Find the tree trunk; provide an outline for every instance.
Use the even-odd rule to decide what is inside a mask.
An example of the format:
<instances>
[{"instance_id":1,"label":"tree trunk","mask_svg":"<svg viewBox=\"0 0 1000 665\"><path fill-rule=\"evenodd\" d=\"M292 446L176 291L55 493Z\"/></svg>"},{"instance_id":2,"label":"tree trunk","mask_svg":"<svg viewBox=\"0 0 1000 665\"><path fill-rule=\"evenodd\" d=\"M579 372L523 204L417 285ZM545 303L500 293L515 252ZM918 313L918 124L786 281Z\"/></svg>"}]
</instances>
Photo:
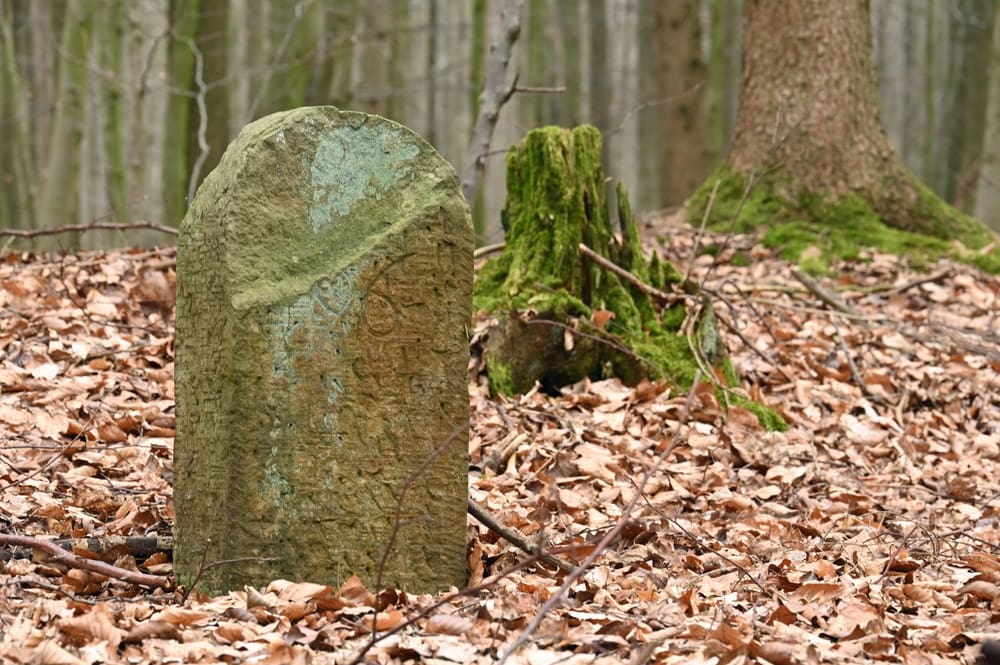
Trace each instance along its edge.
<instances>
[{"instance_id":1,"label":"tree trunk","mask_svg":"<svg viewBox=\"0 0 1000 665\"><path fill-rule=\"evenodd\" d=\"M828 203L852 194L867 202L886 224L904 230L945 237L963 237L970 232L970 225L950 223L961 217L919 185L907 171L891 147L879 120L868 0L798 0L792 4L781 0L749 0L746 4L744 36L745 42L741 102L727 165L735 172L746 174L777 168L773 183L780 194L793 202L808 193Z\"/></svg>"},{"instance_id":2,"label":"tree trunk","mask_svg":"<svg viewBox=\"0 0 1000 665\"><path fill-rule=\"evenodd\" d=\"M656 2L655 16L657 53L654 63L659 81L659 99L665 101L658 114L661 124L660 195L664 206L677 206L708 176L712 168L709 139L707 130L705 82L707 70L701 49L701 30L696 0L672 0L668 2Z\"/></svg>"},{"instance_id":3,"label":"tree trunk","mask_svg":"<svg viewBox=\"0 0 1000 665\"><path fill-rule=\"evenodd\" d=\"M198 0L171 0L169 7L173 38L169 42L167 80L170 87L165 131L168 138L165 143L162 168L164 193L163 223L178 226L187 208L188 166L187 154L192 138L189 126L195 102L185 92L193 87L196 60L193 48L198 12Z\"/></svg>"},{"instance_id":4,"label":"tree trunk","mask_svg":"<svg viewBox=\"0 0 1000 665\"><path fill-rule=\"evenodd\" d=\"M948 188L942 195L960 209L968 211L974 207L975 185L980 169L990 68L984 65L984 54L989 54L994 20L997 11L996 0L959 0L957 10L952 12L951 32L952 40L948 81L950 90L946 96L945 111L947 130L941 133L941 139L946 149L947 159L941 161L947 169Z\"/></svg>"},{"instance_id":5,"label":"tree trunk","mask_svg":"<svg viewBox=\"0 0 1000 665\"><path fill-rule=\"evenodd\" d=\"M994 229L1000 231L1000 21L996 21L993 28L993 36L987 114L983 145L982 166L976 199L976 215Z\"/></svg>"},{"instance_id":6,"label":"tree trunk","mask_svg":"<svg viewBox=\"0 0 1000 665\"><path fill-rule=\"evenodd\" d=\"M229 141L232 128L230 122L232 117L228 83L230 70L226 39L229 22L230 4L221 0L202 0L194 45L196 54L195 103L190 106L189 129L189 176L188 199L189 205L193 198L196 188L219 161Z\"/></svg>"},{"instance_id":7,"label":"tree trunk","mask_svg":"<svg viewBox=\"0 0 1000 665\"><path fill-rule=\"evenodd\" d=\"M72 0L66 4L60 48L60 61L52 133L39 205L39 225L44 228L81 222L78 210L80 149L83 133L84 105L86 96L88 55L95 4L89 0ZM37 244L43 247L76 246L78 234L66 234L57 239L41 238Z\"/></svg>"}]
</instances>

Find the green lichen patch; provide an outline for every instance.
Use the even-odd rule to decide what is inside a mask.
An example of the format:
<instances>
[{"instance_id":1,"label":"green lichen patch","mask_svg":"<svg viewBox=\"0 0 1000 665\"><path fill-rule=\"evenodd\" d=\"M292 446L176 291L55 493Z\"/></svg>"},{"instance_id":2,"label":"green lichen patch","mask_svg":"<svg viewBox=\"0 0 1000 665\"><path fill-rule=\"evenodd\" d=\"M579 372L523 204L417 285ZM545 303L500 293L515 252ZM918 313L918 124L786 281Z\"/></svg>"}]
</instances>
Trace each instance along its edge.
<instances>
[{"instance_id":1,"label":"green lichen patch","mask_svg":"<svg viewBox=\"0 0 1000 665\"><path fill-rule=\"evenodd\" d=\"M701 308L696 324L691 326L684 296L667 304L579 252L580 243L635 276L639 281L662 291L680 290L682 277L671 264L644 255L625 187L617 185L617 220L610 215L606 183L601 167L601 135L594 127L584 126L569 130L552 126L532 131L508 154L507 171L508 196L504 216L507 246L501 255L482 266L474 288L474 307L479 311L493 314L497 320L486 347L487 371L493 391L511 394L526 391L539 381L545 389L554 389L585 377L599 379L614 375L631 384L643 378L667 378L682 389L689 389L700 368L718 380L720 401L737 381L711 314L711 306ZM783 428L783 421L764 407L768 415L760 420L773 428ZM690 339L684 330L695 330Z\"/></svg>"},{"instance_id":2,"label":"green lichen patch","mask_svg":"<svg viewBox=\"0 0 1000 665\"><path fill-rule=\"evenodd\" d=\"M742 233L763 231L762 243L778 250L783 258L801 262L802 269L814 273L827 273L832 261L856 259L862 247L871 247L884 252L908 256L916 265L931 263L944 256L975 265L986 272L1000 273L1000 249L988 247L997 239L990 230L972 218L947 205L925 187L916 182L917 201L914 205L930 233L916 233L893 227L861 196L850 194L830 200L820 192L797 191L793 194L784 194L792 188L774 175L759 180L747 193L747 177L721 166L692 197L688 205L688 219L694 223L701 221L716 180L719 184L709 219L709 227L715 230Z\"/></svg>"}]
</instances>

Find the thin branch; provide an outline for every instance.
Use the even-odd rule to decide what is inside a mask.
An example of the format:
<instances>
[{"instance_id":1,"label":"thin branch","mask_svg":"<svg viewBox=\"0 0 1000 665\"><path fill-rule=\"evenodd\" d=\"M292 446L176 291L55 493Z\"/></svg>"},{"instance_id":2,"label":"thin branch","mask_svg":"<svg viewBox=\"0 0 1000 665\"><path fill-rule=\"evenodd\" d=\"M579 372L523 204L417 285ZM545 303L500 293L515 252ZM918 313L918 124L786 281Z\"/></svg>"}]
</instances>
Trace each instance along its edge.
<instances>
[{"instance_id":1,"label":"thin branch","mask_svg":"<svg viewBox=\"0 0 1000 665\"><path fill-rule=\"evenodd\" d=\"M506 242L500 242L495 244L485 245L474 250L472 258L477 259L490 254L504 250L506 246Z\"/></svg>"},{"instance_id":2,"label":"thin branch","mask_svg":"<svg viewBox=\"0 0 1000 665\"><path fill-rule=\"evenodd\" d=\"M852 378L864 395L874 401L885 403L883 398L871 392L860 373L852 356L847 346L840 329L835 320L831 319L830 322L834 328L836 341L840 349L846 358Z\"/></svg>"},{"instance_id":3,"label":"thin branch","mask_svg":"<svg viewBox=\"0 0 1000 665\"><path fill-rule=\"evenodd\" d=\"M204 57L200 49L194 41L188 38L178 40L186 44L195 57L195 80L198 90L195 98L198 111L198 120L197 137L199 153L192 167L189 179L187 195L187 206L190 207L194 199L200 179L201 170L210 153L210 149L207 139L207 130L208 114L206 100L208 89L204 79Z\"/></svg>"},{"instance_id":4,"label":"thin branch","mask_svg":"<svg viewBox=\"0 0 1000 665\"><path fill-rule=\"evenodd\" d=\"M513 92L517 93L540 94L560 94L565 92L566 90L565 86L514 86Z\"/></svg>"},{"instance_id":5,"label":"thin branch","mask_svg":"<svg viewBox=\"0 0 1000 665\"><path fill-rule=\"evenodd\" d=\"M694 243L689 262L684 274L685 281L689 278L694 266L695 261L697 257L701 242L701 239L710 217L721 181L720 179L716 179L710 194L701 223L695 236Z\"/></svg>"},{"instance_id":6,"label":"thin branch","mask_svg":"<svg viewBox=\"0 0 1000 665\"><path fill-rule=\"evenodd\" d=\"M696 535L682 525L677 519L667 516L657 507L651 503L647 502L653 510L660 514L682 532L700 548L704 551L714 554L734 567L762 591L765 595L771 595L768 590L757 577L750 572L747 568L731 558L722 553L720 550L709 548L702 544Z\"/></svg>"},{"instance_id":7,"label":"thin branch","mask_svg":"<svg viewBox=\"0 0 1000 665\"><path fill-rule=\"evenodd\" d=\"M468 502L468 513L489 529L526 553L537 556L541 562L558 568L569 573L575 569L574 565L555 556L547 553L538 545L517 531L502 524L482 506L470 498Z\"/></svg>"},{"instance_id":8,"label":"thin branch","mask_svg":"<svg viewBox=\"0 0 1000 665\"><path fill-rule=\"evenodd\" d=\"M474 597L481 592L494 586L499 582L517 572L526 568L540 558L535 555L517 563L497 576L485 580L479 585L462 589L445 595L422 609L414 615L378 636L377 642L382 641L396 634L413 625L418 621L428 616L437 609L462 597ZM366 643L347 665L358 665L365 661L365 657L372 648L373 643Z\"/></svg>"},{"instance_id":9,"label":"thin branch","mask_svg":"<svg viewBox=\"0 0 1000 665\"><path fill-rule=\"evenodd\" d=\"M461 426L454 429L449 436L428 455L416 469L405 478L395 502L394 518L389 540L384 547L377 565L374 592L376 600L371 626L371 635L367 647L362 651L362 655L372 648L379 640L377 624L379 609L378 599L383 587L383 577L388 560L394 549L403 526L409 524L412 520L403 520L403 510L407 493L418 479L424 475L435 460L458 440L465 429Z\"/></svg>"},{"instance_id":10,"label":"thin branch","mask_svg":"<svg viewBox=\"0 0 1000 665\"><path fill-rule=\"evenodd\" d=\"M809 290L819 298L823 303L836 310L852 316L861 316L859 312L841 301L836 295L825 289L816 281L801 271L793 268L790 273Z\"/></svg>"},{"instance_id":11,"label":"thin branch","mask_svg":"<svg viewBox=\"0 0 1000 665\"><path fill-rule=\"evenodd\" d=\"M135 229L150 229L171 235L178 235L178 229L148 221L137 221L126 223L94 222L87 224L70 225L38 229L0 229L0 237L31 238L68 233L80 233L95 230L117 230L121 231Z\"/></svg>"},{"instance_id":12,"label":"thin branch","mask_svg":"<svg viewBox=\"0 0 1000 665\"><path fill-rule=\"evenodd\" d=\"M507 72L513 47L520 35L520 0L505 0L501 10L501 30L495 41L490 45L487 66L485 85L479 99L479 109L470 144L470 157L462 177L462 191L471 206L475 200L485 167L486 155L489 151L493 133L499 117L500 110L513 94L516 88L517 75L510 84L506 84Z\"/></svg>"},{"instance_id":13,"label":"thin branch","mask_svg":"<svg viewBox=\"0 0 1000 665\"><path fill-rule=\"evenodd\" d=\"M49 541L33 537L8 534L0 534L0 545L9 545L19 547L28 547L42 551L50 556L50 560L73 568L85 570L137 585L153 588L169 588L173 585L169 576L146 574L128 570L99 561L78 556L64 550L58 545Z\"/></svg>"},{"instance_id":14,"label":"thin branch","mask_svg":"<svg viewBox=\"0 0 1000 665\"><path fill-rule=\"evenodd\" d=\"M587 257L601 267L615 274L630 283L646 295L667 304L671 304L680 297L663 291L643 282L637 277L630 272L620 267L606 258L594 251L581 242L578 247L580 253Z\"/></svg>"}]
</instances>

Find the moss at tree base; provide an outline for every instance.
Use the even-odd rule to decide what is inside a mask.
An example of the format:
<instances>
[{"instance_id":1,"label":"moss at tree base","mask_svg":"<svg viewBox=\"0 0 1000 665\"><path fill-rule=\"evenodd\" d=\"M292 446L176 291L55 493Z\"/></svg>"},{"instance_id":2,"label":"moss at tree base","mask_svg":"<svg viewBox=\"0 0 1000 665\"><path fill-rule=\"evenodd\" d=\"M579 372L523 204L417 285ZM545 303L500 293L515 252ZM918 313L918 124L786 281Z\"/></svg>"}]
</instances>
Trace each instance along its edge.
<instances>
[{"instance_id":1,"label":"moss at tree base","mask_svg":"<svg viewBox=\"0 0 1000 665\"><path fill-rule=\"evenodd\" d=\"M782 192L792 189L775 175L763 177L747 192L748 177L723 166L718 169L689 200L686 211L688 222L700 223L715 183L720 182L707 225L714 230L744 233L763 230L763 244L779 250L781 257L798 262L806 248L820 249L820 256L802 260L802 268L813 273L826 273L832 260L857 258L862 247L871 247L885 252L909 256L916 264L932 263L944 255L973 265L989 273L1000 273L1000 249L993 248L986 252L976 251L995 241L997 236L983 224L951 207L920 183L912 183L918 196L915 205L933 235L900 230L887 223L871 204L858 195L850 194L831 200L819 191L799 191L790 196Z\"/></svg>"}]
</instances>

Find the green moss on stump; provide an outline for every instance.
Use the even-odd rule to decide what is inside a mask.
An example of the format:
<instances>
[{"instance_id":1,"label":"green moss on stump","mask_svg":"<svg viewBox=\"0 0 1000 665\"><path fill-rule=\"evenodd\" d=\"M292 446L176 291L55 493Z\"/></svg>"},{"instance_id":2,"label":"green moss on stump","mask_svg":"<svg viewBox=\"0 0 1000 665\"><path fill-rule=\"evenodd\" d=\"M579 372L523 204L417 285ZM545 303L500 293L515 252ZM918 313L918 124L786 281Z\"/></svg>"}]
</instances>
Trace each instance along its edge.
<instances>
[{"instance_id":1,"label":"green moss on stump","mask_svg":"<svg viewBox=\"0 0 1000 665\"><path fill-rule=\"evenodd\" d=\"M507 244L502 254L481 267L474 289L474 308L497 316L486 346L487 370L493 391L511 394L529 390L537 381L550 390L586 377L598 380L613 375L632 385L643 378L666 377L682 389L690 388L699 365L681 329L687 316L683 301L665 308L627 281L579 254L581 242L649 285L667 291L683 278L670 264L644 256L625 188L620 183L616 190L618 236L613 233L615 223L609 212L606 183L601 167L602 135L592 126L581 126L572 130L550 127L533 130L508 154L507 171L508 196L503 217ZM719 345L714 321L709 315L699 323L696 345L715 350L706 355L715 366L714 373L735 385L736 379L724 347ZM729 403L741 403L758 414L761 422L773 430L785 427L778 415L743 398L728 395ZM600 326L592 323L604 310L614 315Z\"/></svg>"}]
</instances>

